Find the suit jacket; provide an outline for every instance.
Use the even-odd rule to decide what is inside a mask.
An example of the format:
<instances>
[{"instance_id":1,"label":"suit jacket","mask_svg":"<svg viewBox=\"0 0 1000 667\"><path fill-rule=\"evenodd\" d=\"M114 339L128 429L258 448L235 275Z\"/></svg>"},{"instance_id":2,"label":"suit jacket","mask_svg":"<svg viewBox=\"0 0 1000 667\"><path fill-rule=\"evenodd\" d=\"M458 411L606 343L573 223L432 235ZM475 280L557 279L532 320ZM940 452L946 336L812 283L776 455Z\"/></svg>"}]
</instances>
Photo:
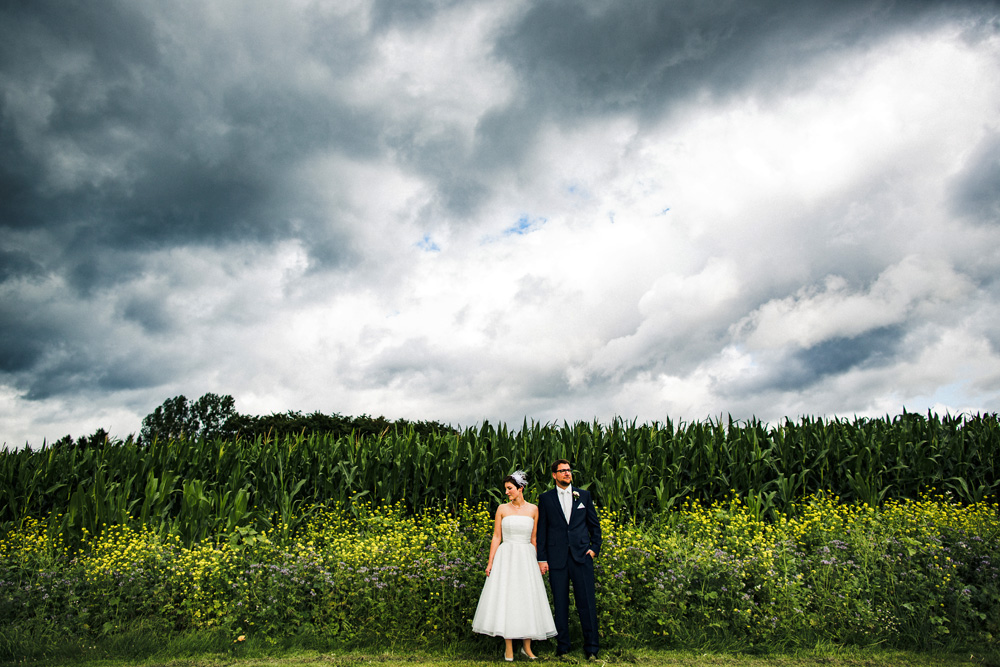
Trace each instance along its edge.
<instances>
[{"instance_id":1,"label":"suit jacket","mask_svg":"<svg viewBox=\"0 0 1000 667\"><path fill-rule=\"evenodd\" d=\"M572 486L572 491L579 494L579 498L574 498L569 523L567 523L555 489L548 490L539 497L539 518L536 535L538 561L547 561L550 568L561 568L566 566L568 557L572 557L577 562L583 563L588 556L587 551L592 550L595 555L599 554L602 540L600 524L589 492Z\"/></svg>"}]
</instances>

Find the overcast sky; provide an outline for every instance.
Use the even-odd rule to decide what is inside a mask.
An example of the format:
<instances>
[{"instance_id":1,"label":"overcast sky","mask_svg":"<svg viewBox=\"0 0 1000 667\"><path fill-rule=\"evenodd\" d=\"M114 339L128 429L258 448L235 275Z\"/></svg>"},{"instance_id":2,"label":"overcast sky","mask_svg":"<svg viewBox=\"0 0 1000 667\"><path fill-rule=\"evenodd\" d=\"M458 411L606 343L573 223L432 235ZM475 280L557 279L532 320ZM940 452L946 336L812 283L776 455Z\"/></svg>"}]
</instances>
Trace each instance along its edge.
<instances>
[{"instance_id":1,"label":"overcast sky","mask_svg":"<svg viewBox=\"0 0 1000 667\"><path fill-rule=\"evenodd\" d=\"M996 412L1000 407L1000 15L997 2L569 0L209 0L33 0L0 4L0 439L10 447L105 429L121 437L139 430L142 417L173 395L232 394L241 414L302 411L439 421L456 425L613 419L664 420L882 416L908 411Z\"/></svg>"}]
</instances>

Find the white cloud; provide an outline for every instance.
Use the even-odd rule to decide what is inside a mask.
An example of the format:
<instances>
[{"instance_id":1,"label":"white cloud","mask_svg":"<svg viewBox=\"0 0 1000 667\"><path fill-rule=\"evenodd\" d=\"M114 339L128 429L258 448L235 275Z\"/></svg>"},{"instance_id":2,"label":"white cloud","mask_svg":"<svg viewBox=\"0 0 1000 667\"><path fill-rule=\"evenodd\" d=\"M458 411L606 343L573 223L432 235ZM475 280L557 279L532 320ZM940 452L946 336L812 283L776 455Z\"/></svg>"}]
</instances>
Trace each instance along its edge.
<instances>
[{"instance_id":1,"label":"white cloud","mask_svg":"<svg viewBox=\"0 0 1000 667\"><path fill-rule=\"evenodd\" d=\"M846 280L838 276L827 276L822 287L802 287L795 295L767 302L734 325L734 331L749 349L777 349L789 346L807 348L832 338L851 338L870 330L903 323L912 317L937 320L945 310L954 310L954 302L961 300L974 289L967 279L943 262L908 256L902 262L888 267L866 290L852 290Z\"/></svg>"}]
</instances>

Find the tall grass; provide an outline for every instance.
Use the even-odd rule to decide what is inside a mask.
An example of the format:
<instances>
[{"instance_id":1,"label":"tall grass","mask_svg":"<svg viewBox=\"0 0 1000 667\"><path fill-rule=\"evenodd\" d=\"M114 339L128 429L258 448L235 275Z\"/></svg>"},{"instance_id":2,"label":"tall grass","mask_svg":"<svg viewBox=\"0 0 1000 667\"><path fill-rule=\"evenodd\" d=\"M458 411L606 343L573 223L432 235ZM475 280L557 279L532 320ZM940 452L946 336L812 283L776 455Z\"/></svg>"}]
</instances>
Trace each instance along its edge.
<instances>
[{"instance_id":1,"label":"tall grass","mask_svg":"<svg viewBox=\"0 0 1000 667\"><path fill-rule=\"evenodd\" d=\"M380 505L400 502L413 513L429 507L454 509L499 499L498 482L515 467L527 470L532 480L526 496L533 498L550 484L548 465L558 457L573 462L577 482L592 489L599 505L614 508L629 519L642 521L689 501L707 504L738 494L758 519L794 513L797 499L825 491L848 501L875 506L890 499L912 499L930 488L949 492L957 502L972 503L994 498L1000 489L1000 422L997 415L945 416L906 413L889 419L803 419L770 426L758 421L711 420L689 423L659 422L640 424L619 419L608 423L523 424L517 431L488 423L453 434L421 434L410 428L367 437L307 435L278 438L155 441L144 445L113 439L82 446L71 443L0 452L0 534L22 526L28 518L49 517L47 529L72 543L114 524L136 525L179 536L187 546L217 534L260 532L277 525L292 530L309 517L307 507L335 503L349 507L364 499Z\"/></svg>"}]
</instances>

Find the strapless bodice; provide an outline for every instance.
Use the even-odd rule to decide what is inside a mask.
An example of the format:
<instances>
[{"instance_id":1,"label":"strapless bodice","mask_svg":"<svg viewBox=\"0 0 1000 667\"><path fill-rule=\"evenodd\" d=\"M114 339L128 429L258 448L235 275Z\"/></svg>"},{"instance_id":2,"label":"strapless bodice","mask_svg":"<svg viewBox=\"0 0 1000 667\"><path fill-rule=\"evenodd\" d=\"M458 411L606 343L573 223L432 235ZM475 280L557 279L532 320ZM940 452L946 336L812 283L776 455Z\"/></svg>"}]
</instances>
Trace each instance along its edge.
<instances>
[{"instance_id":1,"label":"strapless bodice","mask_svg":"<svg viewBox=\"0 0 1000 667\"><path fill-rule=\"evenodd\" d=\"M529 516L511 515L503 518L501 524L502 538L503 542L520 543L530 543L532 531L534 526L534 519Z\"/></svg>"}]
</instances>

